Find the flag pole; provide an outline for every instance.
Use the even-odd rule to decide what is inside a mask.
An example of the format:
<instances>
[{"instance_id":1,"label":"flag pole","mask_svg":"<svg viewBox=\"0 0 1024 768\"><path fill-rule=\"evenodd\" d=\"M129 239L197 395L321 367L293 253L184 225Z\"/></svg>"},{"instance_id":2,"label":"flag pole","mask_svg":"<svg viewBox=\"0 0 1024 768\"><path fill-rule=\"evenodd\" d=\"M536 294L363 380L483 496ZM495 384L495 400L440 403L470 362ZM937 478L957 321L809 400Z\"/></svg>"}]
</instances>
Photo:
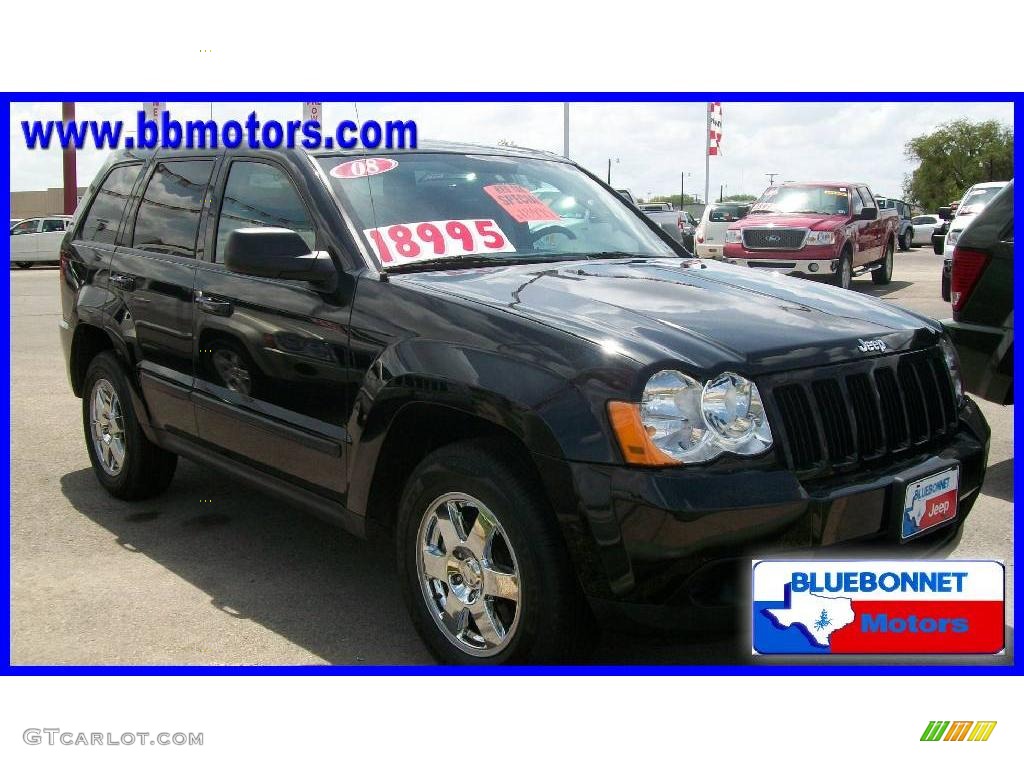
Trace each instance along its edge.
<instances>
[{"instance_id":1,"label":"flag pole","mask_svg":"<svg viewBox=\"0 0 1024 768\"><path fill-rule=\"evenodd\" d=\"M704 201L706 206L709 202L709 193L710 185L709 172L710 166L709 159L710 159L709 148L710 144L711 106L710 102L706 104L706 120L705 143L705 190Z\"/></svg>"}]
</instances>

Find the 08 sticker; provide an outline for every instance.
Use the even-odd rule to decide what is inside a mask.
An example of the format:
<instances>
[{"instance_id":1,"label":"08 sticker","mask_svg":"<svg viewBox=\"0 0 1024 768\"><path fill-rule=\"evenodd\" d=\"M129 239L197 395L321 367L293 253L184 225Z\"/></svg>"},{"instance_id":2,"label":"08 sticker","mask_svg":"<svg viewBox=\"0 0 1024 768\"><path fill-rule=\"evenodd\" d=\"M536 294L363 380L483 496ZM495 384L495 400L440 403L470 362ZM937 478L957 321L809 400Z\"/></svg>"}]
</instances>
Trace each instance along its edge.
<instances>
[{"instance_id":1,"label":"08 sticker","mask_svg":"<svg viewBox=\"0 0 1024 768\"><path fill-rule=\"evenodd\" d=\"M516 249L505 234L493 219L469 219L465 220L443 220L407 223L364 229L364 233L380 262L384 266L412 263L428 259L451 258L472 254L509 252L514 253Z\"/></svg>"},{"instance_id":2,"label":"08 sticker","mask_svg":"<svg viewBox=\"0 0 1024 768\"><path fill-rule=\"evenodd\" d=\"M394 169L398 166L398 162L390 158L378 157L368 157L344 162L330 169L330 176L341 179L356 179L381 174Z\"/></svg>"}]
</instances>

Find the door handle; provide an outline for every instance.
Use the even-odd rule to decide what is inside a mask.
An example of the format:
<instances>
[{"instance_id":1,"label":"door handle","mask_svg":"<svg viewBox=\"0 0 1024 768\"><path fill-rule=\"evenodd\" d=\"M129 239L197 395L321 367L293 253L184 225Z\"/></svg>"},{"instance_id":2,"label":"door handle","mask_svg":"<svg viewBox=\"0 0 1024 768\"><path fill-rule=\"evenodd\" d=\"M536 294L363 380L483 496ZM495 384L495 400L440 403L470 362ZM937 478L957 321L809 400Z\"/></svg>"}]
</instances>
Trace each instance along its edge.
<instances>
[{"instance_id":1,"label":"door handle","mask_svg":"<svg viewBox=\"0 0 1024 768\"><path fill-rule=\"evenodd\" d=\"M134 277L127 275L118 273L114 273L110 275L109 281L117 287L126 291L134 291L136 286Z\"/></svg>"},{"instance_id":2,"label":"door handle","mask_svg":"<svg viewBox=\"0 0 1024 768\"><path fill-rule=\"evenodd\" d=\"M230 316L233 310L233 306L231 302L212 298L204 295L196 295L195 302L201 310L212 315L225 316Z\"/></svg>"}]
</instances>

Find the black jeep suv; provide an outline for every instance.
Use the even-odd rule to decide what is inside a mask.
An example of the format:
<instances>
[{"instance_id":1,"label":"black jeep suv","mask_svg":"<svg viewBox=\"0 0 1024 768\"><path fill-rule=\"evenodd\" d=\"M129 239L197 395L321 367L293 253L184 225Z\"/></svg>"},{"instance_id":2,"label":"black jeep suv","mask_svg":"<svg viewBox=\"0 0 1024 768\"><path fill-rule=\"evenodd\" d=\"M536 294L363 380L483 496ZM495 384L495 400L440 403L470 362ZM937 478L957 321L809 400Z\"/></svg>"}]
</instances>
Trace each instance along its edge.
<instances>
[{"instance_id":1,"label":"black jeep suv","mask_svg":"<svg viewBox=\"0 0 1024 768\"><path fill-rule=\"evenodd\" d=\"M117 154L100 170L61 249L62 334L72 389L82 400L86 445L99 482L118 499L142 499L168 486L179 455L198 461L337 522L357 536L390 535L412 620L435 656L446 662L524 662L579 659L594 638L595 617L679 625L706 611L738 612L735 573L755 556L816 551L929 552L955 538L982 485L990 430L973 402L962 394L955 351L935 322L858 294L693 258L598 179L562 157L524 150L455 145L424 146L394 153L215 150ZM910 499L909 485L940 473L958 484L959 507L934 518Z\"/></svg>"}]
</instances>

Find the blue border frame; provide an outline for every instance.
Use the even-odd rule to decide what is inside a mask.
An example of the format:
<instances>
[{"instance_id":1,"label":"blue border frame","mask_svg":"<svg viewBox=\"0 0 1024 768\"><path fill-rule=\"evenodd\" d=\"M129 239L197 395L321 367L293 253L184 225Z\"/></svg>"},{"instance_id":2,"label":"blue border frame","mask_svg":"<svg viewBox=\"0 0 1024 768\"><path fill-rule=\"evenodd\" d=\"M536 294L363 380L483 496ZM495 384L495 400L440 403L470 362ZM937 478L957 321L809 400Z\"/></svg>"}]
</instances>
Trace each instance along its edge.
<instances>
[{"instance_id":1,"label":"blue border frame","mask_svg":"<svg viewBox=\"0 0 1024 768\"><path fill-rule=\"evenodd\" d=\"M715 101L750 102L1013 102L1015 126L1019 122L1024 106L1023 92L954 92L950 93L898 92L692 92L367 92L204 92L200 91L148 92L79 91L75 92L35 91L1 94L9 115L12 103L30 101L216 101L225 102L258 100L268 102L302 101L425 102L692 102ZM12 666L10 641L1 671L4 676L127 675L353 675L641 675L860 675L884 673L909 676L942 675L1000 676L1021 674L1015 653L1012 664L997 666L942 665L839 665L835 664L665 665L633 665L497 667L393 666ZM6 482L4 486L8 512L8 532L0 553L9 566L3 573L2 591L9 597L2 610L11 640L14 631L11 623L10 516L10 444L4 446ZM1014 276L1014 302L1021 298L1024 275L1017 269ZM10 145L0 160L0 170L10 179ZM3 297L6 318L10 324L10 276ZM1019 444L1024 431L1019 420L1014 422L1014 442ZM1014 568L1014 595L1018 597L1021 578ZM1022 386L1017 379L1014 386L1015 402L1020 400ZM1020 482L1021 466L1014 462L1014 484ZM10 380L10 354L2 362ZM1019 544L1015 536L1013 547L1015 563L1018 559ZM1019 187L1015 191L1015 207L1024 195ZM1015 631L1019 612L1016 600L1013 613ZM10 413L10 387L4 391ZM1014 505L1014 531L1020 520ZM1015 367L1019 369L1020 353L1015 353ZM1014 234L1021 234L1019 219ZM6 206L10 218L9 196Z\"/></svg>"}]
</instances>

